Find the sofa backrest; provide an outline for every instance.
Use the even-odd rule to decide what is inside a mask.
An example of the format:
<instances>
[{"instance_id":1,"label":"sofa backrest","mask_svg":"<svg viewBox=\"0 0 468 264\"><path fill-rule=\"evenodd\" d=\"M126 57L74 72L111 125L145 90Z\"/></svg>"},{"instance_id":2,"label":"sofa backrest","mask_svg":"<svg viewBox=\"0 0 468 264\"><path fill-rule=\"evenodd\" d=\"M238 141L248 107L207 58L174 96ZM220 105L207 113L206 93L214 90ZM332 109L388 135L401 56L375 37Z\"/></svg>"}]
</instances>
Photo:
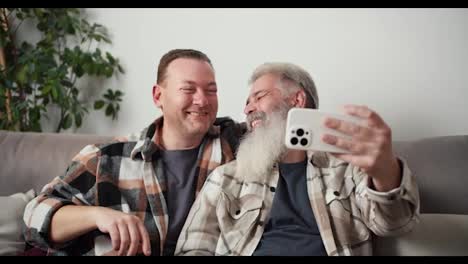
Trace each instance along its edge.
<instances>
[{"instance_id":1,"label":"sofa backrest","mask_svg":"<svg viewBox=\"0 0 468 264\"><path fill-rule=\"evenodd\" d=\"M9 195L18 192L25 192L31 189L35 189L37 194L43 186L54 178L64 173L72 158L86 145L96 143L103 143L112 140L112 137L99 136L95 135L46 133L0 131L0 196Z\"/></svg>"},{"instance_id":2,"label":"sofa backrest","mask_svg":"<svg viewBox=\"0 0 468 264\"><path fill-rule=\"evenodd\" d=\"M410 233L397 237L376 238L374 242L374 255L421 256L468 256L468 250L468 135L459 136L452 136L436 137L404 142L395 142L394 147L395 152L407 161L418 182L420 194L420 210L421 214L420 221Z\"/></svg>"},{"instance_id":3,"label":"sofa backrest","mask_svg":"<svg viewBox=\"0 0 468 264\"><path fill-rule=\"evenodd\" d=\"M461 135L457 136L452 136L436 137L404 142L396 142L394 146L396 153L406 159L411 169L415 175L420 189L421 203L421 213L467 214L468 212L468 135Z\"/></svg>"}]
</instances>

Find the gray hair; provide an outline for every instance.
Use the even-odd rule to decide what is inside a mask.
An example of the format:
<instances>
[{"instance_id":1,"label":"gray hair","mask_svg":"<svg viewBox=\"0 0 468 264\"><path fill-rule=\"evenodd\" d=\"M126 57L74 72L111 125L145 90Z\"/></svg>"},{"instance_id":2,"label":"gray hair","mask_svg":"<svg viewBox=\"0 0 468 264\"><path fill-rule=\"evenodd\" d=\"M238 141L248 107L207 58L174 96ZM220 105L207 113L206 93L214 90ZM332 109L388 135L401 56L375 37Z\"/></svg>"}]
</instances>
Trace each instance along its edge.
<instances>
[{"instance_id":1,"label":"gray hair","mask_svg":"<svg viewBox=\"0 0 468 264\"><path fill-rule=\"evenodd\" d=\"M265 63L256 68L253 73L247 84L251 85L258 79L263 76L267 74L272 74L276 75L280 77L279 85L282 89L282 93L288 90L291 92L296 90L301 89L305 92L306 96L306 108L313 108L318 109L319 101L317 92L316 87L312 78L309 73L299 66L291 63L273 62L268 62L270 63Z\"/></svg>"}]
</instances>

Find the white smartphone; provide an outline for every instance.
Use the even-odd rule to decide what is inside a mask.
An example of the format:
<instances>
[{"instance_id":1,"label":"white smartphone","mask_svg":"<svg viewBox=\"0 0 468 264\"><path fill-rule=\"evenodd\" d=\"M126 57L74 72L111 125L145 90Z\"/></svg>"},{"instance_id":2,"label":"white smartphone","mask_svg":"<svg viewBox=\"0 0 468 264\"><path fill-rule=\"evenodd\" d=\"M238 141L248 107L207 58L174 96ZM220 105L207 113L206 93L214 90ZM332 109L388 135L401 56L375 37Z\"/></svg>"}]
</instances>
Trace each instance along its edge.
<instances>
[{"instance_id":1,"label":"white smartphone","mask_svg":"<svg viewBox=\"0 0 468 264\"><path fill-rule=\"evenodd\" d=\"M350 153L348 151L326 143L321 140L323 134L329 134L344 138L349 140L351 137L338 131L325 127L323 124L325 117L330 117L358 124L359 125L361 119L347 115L323 112L316 109L302 108L293 108L289 110L287 120L285 142L286 146L291 149L319 151L337 153Z\"/></svg>"}]
</instances>

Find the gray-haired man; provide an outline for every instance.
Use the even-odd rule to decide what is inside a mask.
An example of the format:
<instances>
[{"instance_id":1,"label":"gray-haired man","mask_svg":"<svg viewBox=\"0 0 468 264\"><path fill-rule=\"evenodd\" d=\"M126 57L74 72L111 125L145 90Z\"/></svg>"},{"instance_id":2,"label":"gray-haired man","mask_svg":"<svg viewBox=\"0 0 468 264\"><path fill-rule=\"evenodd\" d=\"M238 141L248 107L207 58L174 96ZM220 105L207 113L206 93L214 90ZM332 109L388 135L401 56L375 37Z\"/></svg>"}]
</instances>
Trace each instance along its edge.
<instances>
[{"instance_id":1,"label":"gray-haired man","mask_svg":"<svg viewBox=\"0 0 468 264\"><path fill-rule=\"evenodd\" d=\"M177 244L176 255L372 255L372 233L381 236L396 235L409 231L418 220L419 212L419 195L415 180L405 162L395 156L392 150L391 130L378 114L364 106L349 105L345 107L346 113L363 119L367 126L360 126L328 117L324 125L352 136L352 141L326 134L321 140L351 151L351 154L335 154L308 151L288 150L283 143L287 113L290 108L317 108L319 102L315 86L309 74L298 66L286 63L267 63L256 69L250 81L251 91L245 109L249 133L241 142L237 154L237 160L219 167L210 175L191 209Z\"/></svg>"}]
</instances>

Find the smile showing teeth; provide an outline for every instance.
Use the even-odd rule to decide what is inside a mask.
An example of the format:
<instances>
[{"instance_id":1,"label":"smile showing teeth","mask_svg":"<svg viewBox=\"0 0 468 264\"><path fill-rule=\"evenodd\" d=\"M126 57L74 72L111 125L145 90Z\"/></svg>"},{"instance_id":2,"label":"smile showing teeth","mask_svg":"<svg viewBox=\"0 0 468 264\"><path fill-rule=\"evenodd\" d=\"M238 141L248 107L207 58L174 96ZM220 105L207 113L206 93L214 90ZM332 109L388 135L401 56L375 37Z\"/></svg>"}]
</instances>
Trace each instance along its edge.
<instances>
[{"instance_id":1,"label":"smile showing teeth","mask_svg":"<svg viewBox=\"0 0 468 264\"><path fill-rule=\"evenodd\" d=\"M196 116L204 116L208 115L208 112L187 112L188 114Z\"/></svg>"},{"instance_id":2,"label":"smile showing teeth","mask_svg":"<svg viewBox=\"0 0 468 264\"><path fill-rule=\"evenodd\" d=\"M263 121L258 119L251 122L251 127L255 127L261 123Z\"/></svg>"}]
</instances>

